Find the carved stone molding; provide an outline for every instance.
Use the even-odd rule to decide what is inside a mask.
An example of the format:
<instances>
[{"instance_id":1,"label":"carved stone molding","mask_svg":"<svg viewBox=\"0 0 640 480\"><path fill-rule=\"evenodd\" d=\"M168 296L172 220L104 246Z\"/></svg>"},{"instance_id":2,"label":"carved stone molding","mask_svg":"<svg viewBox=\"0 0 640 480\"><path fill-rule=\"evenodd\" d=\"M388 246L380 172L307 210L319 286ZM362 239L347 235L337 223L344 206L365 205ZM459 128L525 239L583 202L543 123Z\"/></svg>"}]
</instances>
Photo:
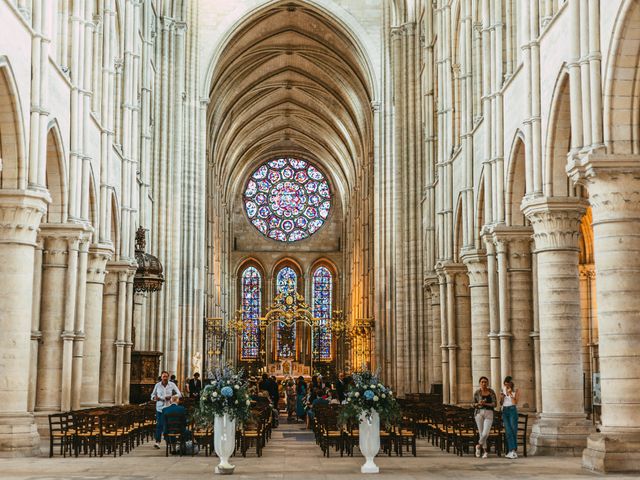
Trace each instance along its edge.
<instances>
[{"instance_id":1,"label":"carved stone molding","mask_svg":"<svg viewBox=\"0 0 640 480\"><path fill-rule=\"evenodd\" d=\"M38 227L42 218L46 211L47 205L50 201L49 193L12 190L0 190L0 244L6 243L35 245Z\"/></svg>"},{"instance_id":2,"label":"carved stone molding","mask_svg":"<svg viewBox=\"0 0 640 480\"><path fill-rule=\"evenodd\" d=\"M106 268L106 264L110 259L113 253L113 249L111 247L98 245L90 248L87 266L87 283L104 283L105 277L107 272Z\"/></svg>"},{"instance_id":3,"label":"carved stone molding","mask_svg":"<svg viewBox=\"0 0 640 480\"><path fill-rule=\"evenodd\" d=\"M579 251L580 222L582 217L585 213L587 204L585 200L573 197L540 197L523 202L523 212L531 222L534 230L534 239L537 252L552 250L572 250Z\"/></svg>"},{"instance_id":4,"label":"carved stone molding","mask_svg":"<svg viewBox=\"0 0 640 480\"><path fill-rule=\"evenodd\" d=\"M612 155L591 153L581 158L573 158L566 169L573 182L584 186L589 190L589 202L592 208L593 216L593 224L610 221L636 220L640 218L640 155Z\"/></svg>"},{"instance_id":5,"label":"carved stone molding","mask_svg":"<svg viewBox=\"0 0 640 480\"><path fill-rule=\"evenodd\" d=\"M486 286L488 281L487 276L487 265L486 252L483 250L463 250L461 258L467 269L469 278L469 287Z\"/></svg>"}]
</instances>

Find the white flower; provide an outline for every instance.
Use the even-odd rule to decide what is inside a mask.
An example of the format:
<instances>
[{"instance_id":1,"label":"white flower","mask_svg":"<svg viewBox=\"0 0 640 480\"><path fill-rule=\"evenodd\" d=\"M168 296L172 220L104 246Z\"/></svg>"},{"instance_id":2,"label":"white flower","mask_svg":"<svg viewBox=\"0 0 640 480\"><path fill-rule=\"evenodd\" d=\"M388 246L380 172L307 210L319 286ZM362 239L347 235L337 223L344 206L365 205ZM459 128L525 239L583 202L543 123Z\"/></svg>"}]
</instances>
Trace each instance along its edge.
<instances>
[{"instance_id":1,"label":"white flower","mask_svg":"<svg viewBox=\"0 0 640 480\"><path fill-rule=\"evenodd\" d=\"M390 389L388 392L391 396L393 393Z\"/></svg>"},{"instance_id":2,"label":"white flower","mask_svg":"<svg viewBox=\"0 0 640 480\"><path fill-rule=\"evenodd\" d=\"M236 384L234 387L237 391L240 387L240 386Z\"/></svg>"},{"instance_id":3,"label":"white flower","mask_svg":"<svg viewBox=\"0 0 640 480\"><path fill-rule=\"evenodd\" d=\"M374 386L376 385L372 384L371 383L370 388L374 389L376 387Z\"/></svg>"},{"instance_id":4,"label":"white flower","mask_svg":"<svg viewBox=\"0 0 640 480\"><path fill-rule=\"evenodd\" d=\"M374 402L376 402L380 399L379 398L378 396L374 396L373 399Z\"/></svg>"},{"instance_id":5,"label":"white flower","mask_svg":"<svg viewBox=\"0 0 640 480\"><path fill-rule=\"evenodd\" d=\"M383 392L381 395L382 398L386 398L386 396Z\"/></svg>"},{"instance_id":6,"label":"white flower","mask_svg":"<svg viewBox=\"0 0 640 480\"><path fill-rule=\"evenodd\" d=\"M355 397L359 397L360 393L359 395L359 392L355 392L354 395Z\"/></svg>"},{"instance_id":7,"label":"white flower","mask_svg":"<svg viewBox=\"0 0 640 480\"><path fill-rule=\"evenodd\" d=\"M214 398L218 396L218 394L215 390L213 393L212 391L212 397L214 397Z\"/></svg>"},{"instance_id":8,"label":"white flower","mask_svg":"<svg viewBox=\"0 0 640 480\"><path fill-rule=\"evenodd\" d=\"M238 404L238 400L235 400L235 404L237 405Z\"/></svg>"},{"instance_id":9,"label":"white flower","mask_svg":"<svg viewBox=\"0 0 640 480\"><path fill-rule=\"evenodd\" d=\"M250 400L246 400L246 405L250 406L251 402Z\"/></svg>"}]
</instances>

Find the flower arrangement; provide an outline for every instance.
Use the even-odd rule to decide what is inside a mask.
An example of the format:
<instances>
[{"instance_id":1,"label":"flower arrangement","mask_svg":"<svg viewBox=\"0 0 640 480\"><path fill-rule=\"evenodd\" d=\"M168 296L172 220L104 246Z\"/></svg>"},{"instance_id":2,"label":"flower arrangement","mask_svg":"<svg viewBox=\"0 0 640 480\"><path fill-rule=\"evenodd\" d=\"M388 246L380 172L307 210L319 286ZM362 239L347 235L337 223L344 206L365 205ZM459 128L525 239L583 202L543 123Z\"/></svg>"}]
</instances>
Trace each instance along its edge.
<instances>
[{"instance_id":1,"label":"flower arrangement","mask_svg":"<svg viewBox=\"0 0 640 480\"><path fill-rule=\"evenodd\" d=\"M378 370L374 373L367 371L362 371L353 374L352 376L354 383L350 387L347 393L346 402L340 413L339 418L343 424L349 421L359 421L360 416L364 413L369 419L373 410L377 411L382 422L388 425L398 419L400 415L400 409L391 389L380 382Z\"/></svg>"},{"instance_id":2,"label":"flower arrangement","mask_svg":"<svg viewBox=\"0 0 640 480\"><path fill-rule=\"evenodd\" d=\"M204 387L201 393L199 406L195 412L194 418L199 425L212 425L215 416L229 415L231 419L243 424L249 419L251 402L248 391L248 386L247 382L243 377L243 369L237 371L231 367L225 367L214 371L214 377L212 383Z\"/></svg>"}]
</instances>

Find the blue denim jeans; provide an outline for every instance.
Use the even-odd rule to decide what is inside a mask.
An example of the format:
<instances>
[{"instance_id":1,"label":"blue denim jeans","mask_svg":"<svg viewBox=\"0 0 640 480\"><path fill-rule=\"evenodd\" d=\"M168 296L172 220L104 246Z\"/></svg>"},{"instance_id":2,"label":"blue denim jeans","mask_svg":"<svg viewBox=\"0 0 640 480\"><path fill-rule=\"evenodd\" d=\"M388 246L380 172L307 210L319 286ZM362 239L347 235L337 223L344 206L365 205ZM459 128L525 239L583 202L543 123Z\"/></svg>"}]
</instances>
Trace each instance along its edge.
<instances>
[{"instance_id":1,"label":"blue denim jeans","mask_svg":"<svg viewBox=\"0 0 640 480\"><path fill-rule=\"evenodd\" d=\"M506 406L508 407L503 407L502 412L503 423L506 436L507 452L509 452L517 450L517 440L518 418L517 406Z\"/></svg>"},{"instance_id":2,"label":"blue denim jeans","mask_svg":"<svg viewBox=\"0 0 640 480\"><path fill-rule=\"evenodd\" d=\"M161 436L164 429L163 415L162 412L156 411L156 421L155 438L156 442L160 442L161 440Z\"/></svg>"}]
</instances>

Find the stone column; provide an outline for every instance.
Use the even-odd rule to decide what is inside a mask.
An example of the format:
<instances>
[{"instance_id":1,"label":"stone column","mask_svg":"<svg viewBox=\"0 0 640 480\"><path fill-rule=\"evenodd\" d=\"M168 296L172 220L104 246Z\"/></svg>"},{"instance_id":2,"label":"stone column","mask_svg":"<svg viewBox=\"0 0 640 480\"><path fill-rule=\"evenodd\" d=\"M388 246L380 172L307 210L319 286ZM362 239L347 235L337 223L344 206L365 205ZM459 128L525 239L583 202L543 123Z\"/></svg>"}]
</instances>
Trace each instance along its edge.
<instances>
[{"instance_id":1,"label":"stone column","mask_svg":"<svg viewBox=\"0 0 640 480\"><path fill-rule=\"evenodd\" d=\"M600 432L589 436L583 455L583 467L603 472L640 472L640 339L640 323L637 316L640 308L640 225L640 155L599 155L593 154L581 160L574 160L568 169L571 179L587 186L593 215L594 255L597 278L596 300L598 312L599 350L602 396L602 411Z\"/></svg>"},{"instance_id":2,"label":"stone column","mask_svg":"<svg viewBox=\"0 0 640 480\"><path fill-rule=\"evenodd\" d=\"M131 357L132 348L133 344L132 337L133 309L134 297L134 292L133 281L136 270L134 266L130 265L127 278L127 289L125 321L125 325L123 371L123 378L122 397L121 402L125 404L129 403L130 391Z\"/></svg>"},{"instance_id":3,"label":"stone column","mask_svg":"<svg viewBox=\"0 0 640 480\"><path fill-rule=\"evenodd\" d=\"M34 272L34 251L37 229L49 199L46 193L0 190L0 277L3 281L0 297L0 324L2 331L0 338L0 382L5 396L0 404L0 456L39 455L39 438L32 414L28 412L30 341L32 314L32 295Z\"/></svg>"},{"instance_id":4,"label":"stone column","mask_svg":"<svg viewBox=\"0 0 640 480\"><path fill-rule=\"evenodd\" d=\"M100 368L99 383L99 403L104 404L111 405L115 404L115 347L118 309L117 305L118 297L118 272L108 263L105 279L102 306L102 319L100 341L100 358L99 362Z\"/></svg>"},{"instance_id":5,"label":"stone column","mask_svg":"<svg viewBox=\"0 0 640 480\"><path fill-rule=\"evenodd\" d=\"M88 252L90 240L90 234L88 231L85 238L81 239L79 247L77 281L76 313L75 320L73 348L73 356L71 388L71 408L75 410L79 409L81 404L82 379L83 369L85 334L85 313L87 282L87 270Z\"/></svg>"},{"instance_id":6,"label":"stone column","mask_svg":"<svg viewBox=\"0 0 640 480\"><path fill-rule=\"evenodd\" d=\"M35 410L41 412L68 410L71 408L71 381L77 282L77 265L79 241L85 230L82 224L42 224L41 235L44 240L40 328L42 336L38 356L37 388Z\"/></svg>"},{"instance_id":7,"label":"stone column","mask_svg":"<svg viewBox=\"0 0 640 480\"><path fill-rule=\"evenodd\" d=\"M497 383L501 384L503 378L512 373L512 339L510 309L510 288L508 270L508 249L509 237L508 233L502 232L498 232L494 227L493 232L498 271L497 273L498 285L497 291L498 301L499 331L498 335L500 346L500 373Z\"/></svg>"},{"instance_id":8,"label":"stone column","mask_svg":"<svg viewBox=\"0 0 640 480\"><path fill-rule=\"evenodd\" d=\"M499 390L501 384L500 373L500 345L498 333L500 329L499 316L497 309L497 283L495 247L492 236L485 227L483 234L483 239L487 253L487 280L489 300L489 331L490 363L491 369L490 382L492 387L495 391Z\"/></svg>"},{"instance_id":9,"label":"stone column","mask_svg":"<svg viewBox=\"0 0 640 480\"><path fill-rule=\"evenodd\" d=\"M442 384L442 370L440 348L441 343L440 314L440 292L437 275L430 275L425 280L427 283L430 293L431 316L432 320L431 325L429 352L431 356L431 360L432 372L430 378L431 384Z\"/></svg>"},{"instance_id":10,"label":"stone column","mask_svg":"<svg viewBox=\"0 0 640 480\"><path fill-rule=\"evenodd\" d=\"M530 410L534 408L535 390L535 366L533 352L533 342L530 336L533 328L532 281L532 260L531 247L533 230L529 227L509 226L494 229L494 239L503 246L504 253L499 256L504 264L504 278L501 278L500 291L508 290L508 294L503 294L505 304L502 308L506 317L504 321L501 313L501 355L505 355L505 344L508 344L509 357L507 361L503 360L500 383L507 375L512 376L516 385L521 390L520 405L521 410Z\"/></svg>"},{"instance_id":11,"label":"stone column","mask_svg":"<svg viewBox=\"0 0 640 480\"><path fill-rule=\"evenodd\" d=\"M489 337L489 303L487 269L487 263L485 252L480 250L463 250L462 259L467 268L469 279L471 314L471 360L472 382L477 383L481 376L487 376L491 375Z\"/></svg>"},{"instance_id":12,"label":"stone column","mask_svg":"<svg viewBox=\"0 0 640 480\"><path fill-rule=\"evenodd\" d=\"M593 426L586 420L583 403L582 368L579 352L581 347L580 330L581 326L580 313L578 265L579 246L578 242L581 217L585 212L584 201L578 198L562 197L541 197L523 202L523 212L532 223L537 256L542 400L542 412L538 421L533 427L531 438L533 454L558 454L579 455L586 444L586 437Z\"/></svg>"},{"instance_id":13,"label":"stone column","mask_svg":"<svg viewBox=\"0 0 640 480\"><path fill-rule=\"evenodd\" d=\"M112 255L112 248L99 245L95 245L90 248L87 268L85 312L85 328L84 357L82 367L82 383L80 401L82 407L92 407L99 405L100 361L101 338L103 311L103 293L106 271L106 263Z\"/></svg>"}]
</instances>

